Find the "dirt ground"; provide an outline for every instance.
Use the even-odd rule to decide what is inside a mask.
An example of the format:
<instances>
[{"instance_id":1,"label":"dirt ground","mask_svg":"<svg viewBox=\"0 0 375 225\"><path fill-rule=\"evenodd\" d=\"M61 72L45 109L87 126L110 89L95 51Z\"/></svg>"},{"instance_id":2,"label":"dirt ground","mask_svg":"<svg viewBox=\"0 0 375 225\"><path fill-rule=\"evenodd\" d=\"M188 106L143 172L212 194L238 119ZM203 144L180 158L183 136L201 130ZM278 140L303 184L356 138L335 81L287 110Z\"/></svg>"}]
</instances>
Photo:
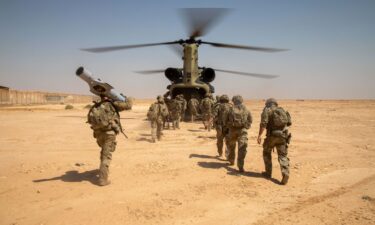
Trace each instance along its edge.
<instances>
[{"instance_id":1,"label":"dirt ground","mask_svg":"<svg viewBox=\"0 0 375 225\"><path fill-rule=\"evenodd\" d=\"M127 224L131 225L146 224L211 224L215 225L282 224L375 224L375 101L280 101L281 105L291 113L293 121L291 131L293 136L289 151L291 163L291 178L287 186L278 185L281 177L277 156L273 152L273 180L266 180L259 175L263 170L262 147L255 142L264 101L246 101L254 119L253 125L249 132L249 145L244 174L238 174L235 166L228 166L224 160L216 157L215 131L206 132L201 123L181 123L181 130L165 130L162 142L150 143L150 127L145 116L151 101L136 101L133 110L121 113L123 125L129 138L117 137L118 143L110 169L111 186L102 187L95 185L97 170L99 163L99 149L86 122L87 109L82 105L76 105L74 110L65 110L63 105L0 107L0 224Z\"/></svg>"}]
</instances>

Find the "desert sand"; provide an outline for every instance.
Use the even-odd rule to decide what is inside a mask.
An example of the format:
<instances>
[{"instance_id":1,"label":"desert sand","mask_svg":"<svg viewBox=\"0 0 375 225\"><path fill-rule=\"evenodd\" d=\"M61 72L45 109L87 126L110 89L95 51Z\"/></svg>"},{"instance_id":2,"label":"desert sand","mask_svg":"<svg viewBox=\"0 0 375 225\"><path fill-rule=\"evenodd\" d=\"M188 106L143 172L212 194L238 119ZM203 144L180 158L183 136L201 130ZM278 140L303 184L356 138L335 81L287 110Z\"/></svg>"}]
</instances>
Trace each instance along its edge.
<instances>
[{"instance_id":1,"label":"desert sand","mask_svg":"<svg viewBox=\"0 0 375 225\"><path fill-rule=\"evenodd\" d=\"M87 109L82 105L74 105L74 110L65 110L63 105L0 107L0 224L54 224L169 224L211 224L215 225L284 224L375 224L375 101L280 101L281 105L291 113L293 121L291 131L293 136L289 151L291 163L291 176L287 186L278 185L281 176L276 153L273 153L273 180L263 179L260 174L263 170L262 148L256 141L263 101L246 101L247 106L251 111L254 121L249 133L249 143L244 174L238 174L235 166L228 166L224 160L216 157L215 131L206 132L201 123L181 123L181 130L165 130L162 142L150 143L150 127L145 115L152 100L136 101L132 111L121 112L122 122L129 139L119 135L110 170L111 186L99 187L95 183L99 159L99 149L86 122Z\"/></svg>"}]
</instances>

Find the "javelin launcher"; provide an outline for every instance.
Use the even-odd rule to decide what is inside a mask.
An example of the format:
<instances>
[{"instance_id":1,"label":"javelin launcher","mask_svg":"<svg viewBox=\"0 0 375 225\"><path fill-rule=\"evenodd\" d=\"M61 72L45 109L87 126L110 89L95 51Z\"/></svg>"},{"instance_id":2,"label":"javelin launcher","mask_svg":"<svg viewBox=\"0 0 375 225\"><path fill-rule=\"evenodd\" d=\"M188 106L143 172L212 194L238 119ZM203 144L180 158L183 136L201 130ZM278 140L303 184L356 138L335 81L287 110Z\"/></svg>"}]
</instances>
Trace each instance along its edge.
<instances>
[{"instance_id":1,"label":"javelin launcher","mask_svg":"<svg viewBox=\"0 0 375 225\"><path fill-rule=\"evenodd\" d=\"M123 102L127 101L127 98L121 93L117 93L111 85L102 81L102 80L93 77L91 72L87 70L82 67L79 67L76 72L76 75L86 82L89 86L90 88L90 92L98 96L103 95L115 101L123 101Z\"/></svg>"}]
</instances>

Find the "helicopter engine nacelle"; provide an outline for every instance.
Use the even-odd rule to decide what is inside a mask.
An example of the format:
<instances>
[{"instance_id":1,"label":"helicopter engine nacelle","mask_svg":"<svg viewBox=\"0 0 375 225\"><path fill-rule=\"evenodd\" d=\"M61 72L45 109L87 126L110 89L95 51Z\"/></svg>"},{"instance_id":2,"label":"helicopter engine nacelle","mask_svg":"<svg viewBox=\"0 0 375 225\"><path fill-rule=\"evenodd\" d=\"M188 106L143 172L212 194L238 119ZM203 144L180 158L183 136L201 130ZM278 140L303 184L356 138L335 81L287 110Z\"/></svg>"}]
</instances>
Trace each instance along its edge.
<instances>
[{"instance_id":1,"label":"helicopter engine nacelle","mask_svg":"<svg viewBox=\"0 0 375 225\"><path fill-rule=\"evenodd\" d=\"M165 76L172 82L176 82L182 80L182 71L176 68L167 68L165 71Z\"/></svg>"},{"instance_id":2,"label":"helicopter engine nacelle","mask_svg":"<svg viewBox=\"0 0 375 225\"><path fill-rule=\"evenodd\" d=\"M204 68L202 72L201 73L202 81L207 83L212 82L215 78L215 73L214 69L210 68Z\"/></svg>"}]
</instances>

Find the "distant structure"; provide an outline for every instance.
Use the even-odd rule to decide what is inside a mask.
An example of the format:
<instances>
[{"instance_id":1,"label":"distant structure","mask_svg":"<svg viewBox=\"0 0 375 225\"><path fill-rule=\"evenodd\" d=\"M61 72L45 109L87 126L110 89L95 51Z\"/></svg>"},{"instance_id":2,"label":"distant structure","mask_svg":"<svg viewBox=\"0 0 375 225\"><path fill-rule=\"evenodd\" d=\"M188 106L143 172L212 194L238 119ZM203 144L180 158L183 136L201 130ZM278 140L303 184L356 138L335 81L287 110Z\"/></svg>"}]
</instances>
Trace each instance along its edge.
<instances>
[{"instance_id":1,"label":"distant structure","mask_svg":"<svg viewBox=\"0 0 375 225\"><path fill-rule=\"evenodd\" d=\"M62 93L45 92L33 91L25 91L13 90L8 87L0 86L0 105L20 105L43 104L53 104L76 103L87 103L97 99L97 96L89 95L82 95Z\"/></svg>"}]
</instances>

